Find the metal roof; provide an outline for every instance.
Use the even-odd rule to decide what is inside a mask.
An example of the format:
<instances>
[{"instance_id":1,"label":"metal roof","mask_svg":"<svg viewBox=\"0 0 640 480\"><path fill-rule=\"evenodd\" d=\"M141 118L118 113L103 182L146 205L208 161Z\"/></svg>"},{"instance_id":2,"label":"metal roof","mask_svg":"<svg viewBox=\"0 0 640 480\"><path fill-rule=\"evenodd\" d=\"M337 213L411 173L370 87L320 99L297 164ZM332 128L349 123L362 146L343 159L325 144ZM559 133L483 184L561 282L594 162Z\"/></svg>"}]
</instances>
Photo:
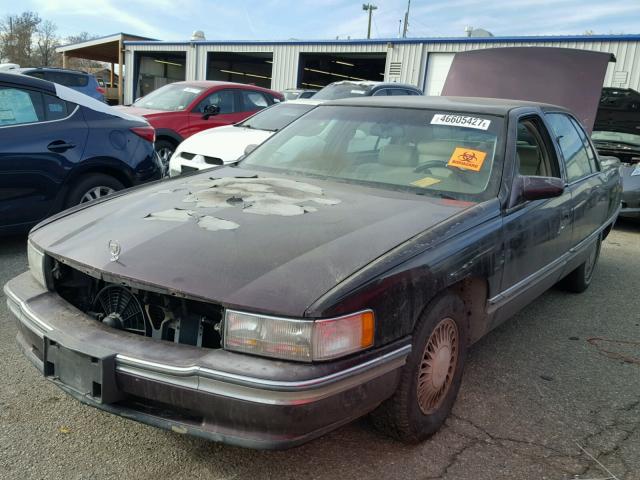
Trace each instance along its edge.
<instances>
[{"instance_id":1,"label":"metal roof","mask_svg":"<svg viewBox=\"0 0 640 480\"><path fill-rule=\"evenodd\" d=\"M505 42L516 43L547 42L575 42L586 41L591 42L598 41L621 42L640 42L640 34L622 34L618 35L581 35L517 36L475 37L431 37L407 38L359 39L336 39L302 40L295 39L287 40L238 40L172 41L143 40L125 41L125 45L190 45L194 44L201 45L305 45L330 44L350 45L371 44L385 44L389 43L398 44L435 43L501 43Z\"/></svg>"}]
</instances>

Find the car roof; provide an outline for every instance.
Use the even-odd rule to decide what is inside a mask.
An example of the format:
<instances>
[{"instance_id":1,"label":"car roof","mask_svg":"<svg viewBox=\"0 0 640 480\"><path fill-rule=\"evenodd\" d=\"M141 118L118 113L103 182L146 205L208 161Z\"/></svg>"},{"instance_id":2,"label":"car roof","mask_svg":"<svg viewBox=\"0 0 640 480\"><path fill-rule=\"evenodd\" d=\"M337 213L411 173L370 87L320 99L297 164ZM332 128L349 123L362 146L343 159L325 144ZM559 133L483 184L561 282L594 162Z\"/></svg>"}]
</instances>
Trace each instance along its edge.
<instances>
[{"instance_id":1,"label":"car roof","mask_svg":"<svg viewBox=\"0 0 640 480\"><path fill-rule=\"evenodd\" d=\"M236 87L247 88L252 88L265 91L272 91L266 88L254 85L235 82L222 81L204 80L198 81L186 81L174 82L170 84L175 84L189 86L204 88L210 88L222 86Z\"/></svg>"},{"instance_id":2,"label":"car roof","mask_svg":"<svg viewBox=\"0 0 640 480\"><path fill-rule=\"evenodd\" d=\"M419 91L420 89L414 85L398 83L394 82L372 81L368 80L357 81L353 80L343 80L331 83L330 85L356 85L372 87L386 87L407 88Z\"/></svg>"},{"instance_id":3,"label":"car roof","mask_svg":"<svg viewBox=\"0 0 640 480\"><path fill-rule=\"evenodd\" d=\"M55 95L56 93L55 87L53 83L48 81L25 75L21 75L17 73L0 73L0 82L13 84L24 87L40 89L51 93Z\"/></svg>"},{"instance_id":4,"label":"car roof","mask_svg":"<svg viewBox=\"0 0 640 480\"><path fill-rule=\"evenodd\" d=\"M61 72L78 74L85 75L91 75L85 71L70 69L54 67L23 67L18 69L18 71L23 72L40 71Z\"/></svg>"},{"instance_id":5,"label":"car roof","mask_svg":"<svg viewBox=\"0 0 640 480\"><path fill-rule=\"evenodd\" d=\"M475 97L416 96L374 96L372 97L348 98L329 101L327 105L361 106L380 107L393 107L423 109L435 109L464 112L475 112L503 116L513 109L529 107L567 111L562 107L541 103L516 100L511 100Z\"/></svg>"},{"instance_id":6,"label":"car roof","mask_svg":"<svg viewBox=\"0 0 640 480\"><path fill-rule=\"evenodd\" d=\"M326 103L326 100L314 100L313 98L310 98L306 99L299 99L291 100L284 102L279 103L282 104L299 104L314 105L318 105L324 103Z\"/></svg>"}]
</instances>

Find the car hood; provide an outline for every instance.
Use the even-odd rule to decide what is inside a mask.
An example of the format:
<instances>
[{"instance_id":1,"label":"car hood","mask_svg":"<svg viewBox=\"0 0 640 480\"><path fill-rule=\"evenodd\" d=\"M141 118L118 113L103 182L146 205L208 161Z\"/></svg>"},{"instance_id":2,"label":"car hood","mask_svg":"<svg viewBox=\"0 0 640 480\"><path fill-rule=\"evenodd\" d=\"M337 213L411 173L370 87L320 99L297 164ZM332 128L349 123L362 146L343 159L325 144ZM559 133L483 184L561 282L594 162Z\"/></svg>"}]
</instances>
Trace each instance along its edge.
<instances>
[{"instance_id":1,"label":"car hood","mask_svg":"<svg viewBox=\"0 0 640 480\"><path fill-rule=\"evenodd\" d=\"M242 168L225 167L215 170L145 186L58 218L32 231L31 240L53 256L84 267L163 289L175 294L210 300L226 306L294 316L302 315L313 301L355 272L404 241L473 205L468 202L457 202L351 184L254 172ZM121 251L115 259L108 249L110 241L116 241Z\"/></svg>"},{"instance_id":2,"label":"car hood","mask_svg":"<svg viewBox=\"0 0 640 480\"><path fill-rule=\"evenodd\" d=\"M483 97L529 101L559 105L573 112L582 123L588 132L592 131L600 98L608 63L616 59L609 53L566 48L542 47L508 47L506 48L492 48L456 53L442 91L443 96Z\"/></svg>"},{"instance_id":3,"label":"car hood","mask_svg":"<svg viewBox=\"0 0 640 480\"><path fill-rule=\"evenodd\" d=\"M640 195L640 163L632 165L622 165L620 168L623 186L623 190L624 194L633 192L636 196Z\"/></svg>"},{"instance_id":4,"label":"car hood","mask_svg":"<svg viewBox=\"0 0 640 480\"><path fill-rule=\"evenodd\" d=\"M640 135L640 130L638 127L640 124L640 93L631 89L622 89L606 88L603 89L595 123L594 131L608 131ZM635 149L640 150L640 145Z\"/></svg>"},{"instance_id":5,"label":"car hood","mask_svg":"<svg viewBox=\"0 0 640 480\"><path fill-rule=\"evenodd\" d=\"M275 132L247 128L236 126L224 126L206 130L198 133L190 137L180 144L178 148L178 152L187 152L199 155L211 156L222 159L225 162L231 162L237 159L244 154L245 148L249 145L261 143L271 136Z\"/></svg>"}]
</instances>

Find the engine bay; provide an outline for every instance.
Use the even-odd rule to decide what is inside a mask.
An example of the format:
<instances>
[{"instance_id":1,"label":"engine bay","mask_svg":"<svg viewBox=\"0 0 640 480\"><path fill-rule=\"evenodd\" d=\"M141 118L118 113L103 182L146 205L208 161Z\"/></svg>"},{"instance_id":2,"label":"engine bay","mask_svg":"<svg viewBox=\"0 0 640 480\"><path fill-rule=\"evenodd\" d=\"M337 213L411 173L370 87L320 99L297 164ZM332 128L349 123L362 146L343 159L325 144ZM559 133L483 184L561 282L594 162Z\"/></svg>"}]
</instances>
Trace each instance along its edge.
<instances>
[{"instance_id":1,"label":"engine bay","mask_svg":"<svg viewBox=\"0 0 640 480\"><path fill-rule=\"evenodd\" d=\"M54 260L52 264L51 275L55 291L64 299L99 322L112 328L155 339L207 348L221 348L221 332L222 306L136 288L125 283L112 283L94 277Z\"/></svg>"}]
</instances>

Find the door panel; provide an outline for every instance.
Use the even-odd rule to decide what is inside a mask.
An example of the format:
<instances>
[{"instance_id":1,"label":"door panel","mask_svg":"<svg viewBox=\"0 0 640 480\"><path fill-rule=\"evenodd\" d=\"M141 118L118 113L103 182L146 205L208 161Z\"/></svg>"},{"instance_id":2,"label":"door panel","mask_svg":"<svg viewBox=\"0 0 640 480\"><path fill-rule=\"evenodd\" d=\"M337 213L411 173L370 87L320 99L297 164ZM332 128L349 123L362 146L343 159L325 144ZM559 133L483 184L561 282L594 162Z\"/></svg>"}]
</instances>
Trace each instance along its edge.
<instances>
[{"instance_id":1,"label":"door panel","mask_svg":"<svg viewBox=\"0 0 640 480\"><path fill-rule=\"evenodd\" d=\"M0 126L0 225L5 226L34 223L53 213L56 198L68 170L81 160L88 132L87 126L82 116L81 109L77 108L71 116L65 119L10 126Z\"/></svg>"},{"instance_id":2,"label":"door panel","mask_svg":"<svg viewBox=\"0 0 640 480\"><path fill-rule=\"evenodd\" d=\"M188 134L182 136L186 137L194 134L200 131L221 126L230 125L237 123L251 114L247 112L242 112L242 100L235 89L216 90L210 94L195 107L190 112L188 118ZM203 119L204 109L209 105L216 105L220 108L220 113Z\"/></svg>"},{"instance_id":3,"label":"door panel","mask_svg":"<svg viewBox=\"0 0 640 480\"><path fill-rule=\"evenodd\" d=\"M570 248L572 236L572 220L571 213L572 195L568 189L560 196L555 198L531 201L515 198L503 217L503 227L505 255L501 289L508 301L506 306L502 308L499 317L505 319L559 280L560 270L553 267L558 259ZM561 177L560 166L549 134L540 117L532 115L521 118L517 123L516 145L511 147L509 154L517 167L516 177L530 175L553 177Z\"/></svg>"}]
</instances>

